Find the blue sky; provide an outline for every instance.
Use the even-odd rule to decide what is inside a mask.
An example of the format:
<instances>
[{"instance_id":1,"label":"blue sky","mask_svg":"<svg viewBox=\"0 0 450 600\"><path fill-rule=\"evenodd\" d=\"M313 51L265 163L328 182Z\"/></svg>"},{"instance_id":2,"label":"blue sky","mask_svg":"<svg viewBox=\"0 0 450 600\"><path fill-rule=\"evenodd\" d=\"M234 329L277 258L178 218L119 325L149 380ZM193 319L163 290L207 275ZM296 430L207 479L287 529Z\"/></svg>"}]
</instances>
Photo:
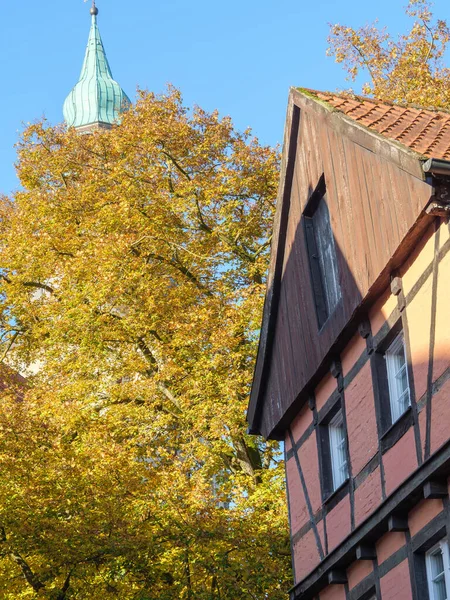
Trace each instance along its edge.
<instances>
[{"instance_id":1,"label":"blue sky","mask_svg":"<svg viewBox=\"0 0 450 600\"><path fill-rule=\"evenodd\" d=\"M394 32L405 28L406 19L402 10L407 0L380 0L376 2L317 0L228 0L224 2L173 0L158 1L144 0L97 0L100 29L113 74L132 99L137 86L159 92L170 82L181 89L187 105L197 104L208 110L218 109L224 115L230 115L240 130L250 125L263 144L281 143L288 90L291 85L327 90L343 89L349 86L341 67L325 56L328 22L338 22L358 26L378 18ZM14 171L15 151L13 147L24 124L46 116L53 124L62 121L62 102L79 77L90 25L89 5L80 0L21 0L17 2L6 1L3 7L0 25L0 63L2 92L0 96L0 192L8 193L18 186ZM436 15L444 19L448 13L442 0L435 3Z\"/></svg>"}]
</instances>

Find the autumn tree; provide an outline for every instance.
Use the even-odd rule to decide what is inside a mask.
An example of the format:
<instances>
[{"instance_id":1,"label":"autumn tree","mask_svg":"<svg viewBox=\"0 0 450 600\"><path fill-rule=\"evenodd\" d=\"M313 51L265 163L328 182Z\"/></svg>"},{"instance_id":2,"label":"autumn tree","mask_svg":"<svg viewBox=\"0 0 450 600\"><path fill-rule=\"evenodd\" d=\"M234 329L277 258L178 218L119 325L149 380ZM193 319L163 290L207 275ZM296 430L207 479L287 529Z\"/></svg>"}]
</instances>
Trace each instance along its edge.
<instances>
[{"instance_id":1,"label":"autumn tree","mask_svg":"<svg viewBox=\"0 0 450 600\"><path fill-rule=\"evenodd\" d=\"M450 30L445 20L434 19L429 0L410 0L405 12L412 21L410 31L395 38L384 28L380 28L377 22L358 28L338 24L331 26L328 53L335 57L336 62L341 63L346 71L350 80L355 81L357 77L363 73L369 76L369 80L363 86L363 92L384 100L446 109L450 109L450 70L445 64L445 55L450 39Z\"/></svg>"},{"instance_id":2,"label":"autumn tree","mask_svg":"<svg viewBox=\"0 0 450 600\"><path fill-rule=\"evenodd\" d=\"M17 167L22 189L1 203L0 346L4 366L0 413L0 597L4 599L46 598L195 599L282 599L290 584L283 469L278 446L246 435L245 415L257 343L279 167L278 152L262 146L247 132L238 134L229 119L199 109L187 110L175 88L162 96L142 92L119 126L85 135L43 122L27 127L19 144Z\"/></svg>"}]
</instances>

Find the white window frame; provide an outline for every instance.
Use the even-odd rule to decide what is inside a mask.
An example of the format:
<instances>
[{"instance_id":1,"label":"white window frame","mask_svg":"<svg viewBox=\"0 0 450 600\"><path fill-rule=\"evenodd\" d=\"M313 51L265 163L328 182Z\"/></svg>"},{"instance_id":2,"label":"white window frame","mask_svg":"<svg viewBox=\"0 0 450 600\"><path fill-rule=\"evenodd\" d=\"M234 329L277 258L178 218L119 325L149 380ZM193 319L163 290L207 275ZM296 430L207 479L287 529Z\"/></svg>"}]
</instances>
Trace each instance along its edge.
<instances>
[{"instance_id":1,"label":"white window frame","mask_svg":"<svg viewBox=\"0 0 450 600\"><path fill-rule=\"evenodd\" d=\"M443 539L426 553L425 557L428 588L430 600L439 600L436 595L433 585L432 568L431 561L434 554L439 550L442 552L444 571L443 570L447 599L449 598L450 588L450 578L449 555L448 539Z\"/></svg>"},{"instance_id":2,"label":"white window frame","mask_svg":"<svg viewBox=\"0 0 450 600\"><path fill-rule=\"evenodd\" d=\"M386 362L386 367L388 383L392 423L394 423L404 414L411 404L410 387L408 374L406 353L403 332L400 332L387 349L384 355ZM400 395L396 382L399 371L405 369L407 387ZM400 370L396 370L395 357L402 348L404 359L404 365ZM408 395L407 407L402 408L402 397Z\"/></svg>"},{"instance_id":3,"label":"white window frame","mask_svg":"<svg viewBox=\"0 0 450 600\"><path fill-rule=\"evenodd\" d=\"M328 426L330 450L333 487L333 491L339 488L348 478L348 465L347 446L345 434L343 427L343 417L342 410L339 411L330 422ZM340 447L344 449L345 462L341 461Z\"/></svg>"}]
</instances>

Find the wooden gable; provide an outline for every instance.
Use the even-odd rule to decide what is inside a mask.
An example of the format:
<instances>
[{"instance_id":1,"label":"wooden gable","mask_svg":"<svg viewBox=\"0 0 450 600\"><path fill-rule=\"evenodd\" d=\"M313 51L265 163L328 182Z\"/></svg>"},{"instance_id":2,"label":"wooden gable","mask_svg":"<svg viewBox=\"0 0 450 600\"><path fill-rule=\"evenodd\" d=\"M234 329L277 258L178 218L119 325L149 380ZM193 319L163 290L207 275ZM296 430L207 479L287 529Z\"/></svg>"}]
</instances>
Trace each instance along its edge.
<instances>
[{"instance_id":1,"label":"wooden gable","mask_svg":"<svg viewBox=\"0 0 450 600\"><path fill-rule=\"evenodd\" d=\"M356 317L361 315L372 298L389 284L391 274L402 262L429 222L425 210L433 194L431 178L427 179L422 167L424 158L420 144L431 124L427 115L406 110L399 115L395 108L370 116L376 109L350 105L347 110L360 116L361 124L337 106L336 95L323 95L292 89L289 100L279 195L275 220L271 260L258 354L248 414L250 432L281 440L287 426L308 397L308 391L330 367L333 358L352 333ZM326 197L334 240L342 296L336 308L319 330L305 232L305 208L324 177ZM419 145L413 151L395 138L404 136L414 127L414 142ZM392 120L387 126L393 134L377 131L384 114ZM401 118L409 120L399 127ZM379 110L380 104L370 100ZM447 127L443 121L438 127Z\"/></svg>"}]
</instances>

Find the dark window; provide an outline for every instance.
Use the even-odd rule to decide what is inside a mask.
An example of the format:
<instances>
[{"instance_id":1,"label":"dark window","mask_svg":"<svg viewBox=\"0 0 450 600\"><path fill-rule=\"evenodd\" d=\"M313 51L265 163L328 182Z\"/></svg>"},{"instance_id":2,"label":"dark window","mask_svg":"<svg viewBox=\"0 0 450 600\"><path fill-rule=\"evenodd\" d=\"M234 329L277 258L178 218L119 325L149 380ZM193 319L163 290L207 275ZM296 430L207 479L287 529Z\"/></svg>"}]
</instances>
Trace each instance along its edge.
<instances>
[{"instance_id":1,"label":"dark window","mask_svg":"<svg viewBox=\"0 0 450 600\"><path fill-rule=\"evenodd\" d=\"M331 421L328 426L328 430L330 449L331 466L333 486L333 491L339 488L348 478L347 443L344 426L342 411L339 411Z\"/></svg>"},{"instance_id":2,"label":"dark window","mask_svg":"<svg viewBox=\"0 0 450 600\"><path fill-rule=\"evenodd\" d=\"M348 480L348 465L347 438L345 430L342 410L340 401L338 401L324 417L320 423L318 432L320 445L321 461L322 471L321 475L322 493L323 500L327 499Z\"/></svg>"},{"instance_id":3,"label":"dark window","mask_svg":"<svg viewBox=\"0 0 450 600\"><path fill-rule=\"evenodd\" d=\"M403 332L401 326L401 321L398 321L377 347L372 357L375 378L374 387L380 426L380 436L388 435L388 439L383 440L386 444L386 449L394 444L406 431L412 423L410 391L408 375L408 370Z\"/></svg>"},{"instance_id":4,"label":"dark window","mask_svg":"<svg viewBox=\"0 0 450 600\"><path fill-rule=\"evenodd\" d=\"M449 550L447 540L443 539L425 554L426 562L426 567L428 588L430 600L447 600L450 589L450 579Z\"/></svg>"},{"instance_id":5,"label":"dark window","mask_svg":"<svg viewBox=\"0 0 450 600\"><path fill-rule=\"evenodd\" d=\"M416 587L420 600L448 600L450 591L450 570L448 541L442 519L436 518L424 527L417 535L419 543L425 536L425 541L414 551L413 558L413 568Z\"/></svg>"},{"instance_id":6,"label":"dark window","mask_svg":"<svg viewBox=\"0 0 450 600\"><path fill-rule=\"evenodd\" d=\"M324 179L323 175L318 186L308 202L304 214L304 218L307 249L310 267L312 285L319 328L321 328L330 315L334 312L341 298L341 293L334 240L326 198Z\"/></svg>"},{"instance_id":7,"label":"dark window","mask_svg":"<svg viewBox=\"0 0 450 600\"><path fill-rule=\"evenodd\" d=\"M410 395L404 339L403 332L400 332L386 350L384 356L386 363L386 368L389 392L391 417L392 423L398 420L410 405Z\"/></svg>"}]
</instances>

